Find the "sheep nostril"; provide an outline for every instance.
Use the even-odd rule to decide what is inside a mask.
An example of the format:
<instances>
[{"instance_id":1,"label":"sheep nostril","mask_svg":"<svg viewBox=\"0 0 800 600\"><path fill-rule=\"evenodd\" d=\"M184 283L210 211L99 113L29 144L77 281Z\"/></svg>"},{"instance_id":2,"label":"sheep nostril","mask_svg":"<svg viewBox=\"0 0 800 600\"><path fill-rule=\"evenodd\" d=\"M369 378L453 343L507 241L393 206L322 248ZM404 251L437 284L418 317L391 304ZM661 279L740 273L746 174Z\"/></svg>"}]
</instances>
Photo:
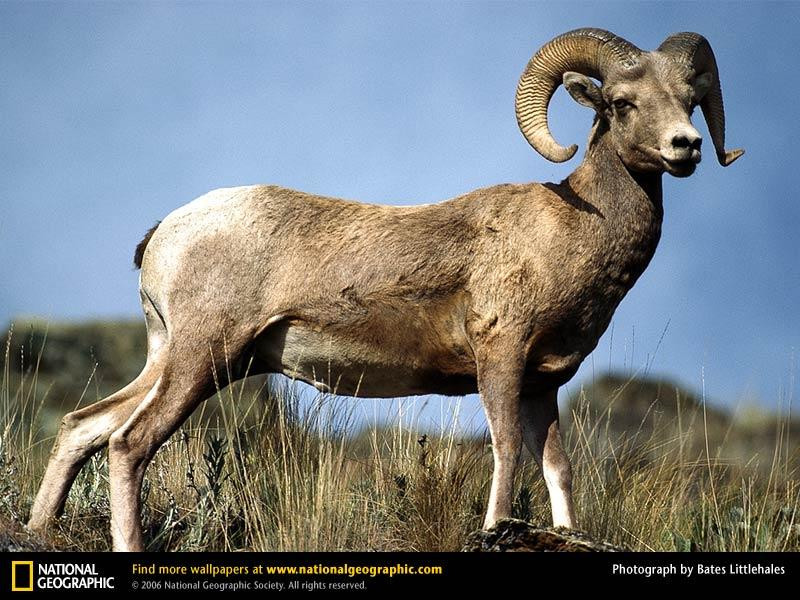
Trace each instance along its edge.
<instances>
[{"instance_id":1,"label":"sheep nostril","mask_svg":"<svg viewBox=\"0 0 800 600\"><path fill-rule=\"evenodd\" d=\"M672 145L674 149L700 150L702 143L702 137L690 137L686 135L675 135L672 140Z\"/></svg>"}]
</instances>

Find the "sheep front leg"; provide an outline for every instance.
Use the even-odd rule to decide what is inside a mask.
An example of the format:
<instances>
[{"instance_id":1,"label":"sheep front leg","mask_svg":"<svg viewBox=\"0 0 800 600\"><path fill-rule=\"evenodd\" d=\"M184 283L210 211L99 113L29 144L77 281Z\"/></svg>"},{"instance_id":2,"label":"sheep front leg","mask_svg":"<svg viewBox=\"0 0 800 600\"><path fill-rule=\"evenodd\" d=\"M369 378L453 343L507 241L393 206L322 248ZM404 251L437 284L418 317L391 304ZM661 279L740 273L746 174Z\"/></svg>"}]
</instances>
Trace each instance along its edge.
<instances>
[{"instance_id":1,"label":"sheep front leg","mask_svg":"<svg viewBox=\"0 0 800 600\"><path fill-rule=\"evenodd\" d=\"M520 414L524 439L527 446L540 468L549 493L553 522L553 526L575 528L576 524L572 499L572 473L569 458L563 446L559 428L559 419L556 388L545 391L538 390L524 391L521 403Z\"/></svg>"},{"instance_id":2,"label":"sheep front leg","mask_svg":"<svg viewBox=\"0 0 800 600\"><path fill-rule=\"evenodd\" d=\"M478 387L487 418L492 442L494 464L490 495L483 529L490 529L499 519L511 517L514 477L521 453L522 441L519 407L521 384L524 371L524 360L522 356L517 356L509 361L507 355L494 360L488 359L478 363Z\"/></svg>"}]
</instances>

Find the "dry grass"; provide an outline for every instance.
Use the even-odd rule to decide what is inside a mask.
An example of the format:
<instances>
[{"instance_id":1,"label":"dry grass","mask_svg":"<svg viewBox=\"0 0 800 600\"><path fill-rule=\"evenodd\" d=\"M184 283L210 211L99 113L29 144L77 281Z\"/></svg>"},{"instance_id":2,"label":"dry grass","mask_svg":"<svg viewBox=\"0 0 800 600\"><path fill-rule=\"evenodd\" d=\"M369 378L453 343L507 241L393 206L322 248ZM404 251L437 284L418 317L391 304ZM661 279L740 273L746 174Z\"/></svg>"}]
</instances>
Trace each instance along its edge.
<instances>
[{"instance_id":1,"label":"dry grass","mask_svg":"<svg viewBox=\"0 0 800 600\"><path fill-rule=\"evenodd\" d=\"M460 437L454 417L435 431L422 432L401 418L384 427L363 429L347 400L325 395L303 400L293 385L270 390L269 396L236 384L217 394L218 407L210 420L198 414L160 450L149 469L144 489L146 537L150 550L219 551L305 551L309 550L458 551L466 535L480 526L491 476L491 449L487 438ZM611 410L596 415L585 397L580 397L570 415L567 438L575 470L577 515L581 524L592 536L637 550L800 551L799 500L795 454L786 443L787 419L776 420L773 459L768 466L725 462L725 445L696 447L686 441L703 432L703 419L665 419L647 430L645 439L634 430L623 436L611 435ZM52 439L39 440L42 412L35 367L27 375L11 374L6 350L0 389L0 522L15 528L25 519L42 474ZM58 548L74 550L108 550L107 460L103 452L91 460L77 480L52 540ZM536 523L549 523L547 496L536 467L528 460L518 476L515 516Z\"/></svg>"}]
</instances>

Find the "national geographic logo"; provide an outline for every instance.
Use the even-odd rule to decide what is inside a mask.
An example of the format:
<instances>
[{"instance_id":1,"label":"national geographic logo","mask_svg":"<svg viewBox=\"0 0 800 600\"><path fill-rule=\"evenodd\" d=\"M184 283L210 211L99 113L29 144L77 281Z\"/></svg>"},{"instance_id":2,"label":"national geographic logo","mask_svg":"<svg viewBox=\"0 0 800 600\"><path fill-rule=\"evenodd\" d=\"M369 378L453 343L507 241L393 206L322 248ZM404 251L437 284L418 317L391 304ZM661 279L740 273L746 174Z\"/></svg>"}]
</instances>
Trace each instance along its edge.
<instances>
[{"instance_id":1,"label":"national geographic logo","mask_svg":"<svg viewBox=\"0 0 800 600\"><path fill-rule=\"evenodd\" d=\"M12 561L11 589L16 592L33 591L33 581L34 577L33 572L33 561Z\"/></svg>"},{"instance_id":2,"label":"national geographic logo","mask_svg":"<svg viewBox=\"0 0 800 600\"><path fill-rule=\"evenodd\" d=\"M18 592L24 592L38 590L64 590L115 589L114 576L102 576L94 563L65 563L22 561L11 561L11 591Z\"/></svg>"}]
</instances>

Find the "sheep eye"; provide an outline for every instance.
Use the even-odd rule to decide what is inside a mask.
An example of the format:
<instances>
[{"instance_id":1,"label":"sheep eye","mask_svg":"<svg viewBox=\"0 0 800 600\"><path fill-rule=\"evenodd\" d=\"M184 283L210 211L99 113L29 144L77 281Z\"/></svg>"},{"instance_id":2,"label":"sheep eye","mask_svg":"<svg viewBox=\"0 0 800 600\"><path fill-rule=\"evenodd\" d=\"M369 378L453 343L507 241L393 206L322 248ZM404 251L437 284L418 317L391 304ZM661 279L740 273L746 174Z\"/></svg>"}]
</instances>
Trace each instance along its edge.
<instances>
[{"instance_id":1,"label":"sheep eye","mask_svg":"<svg viewBox=\"0 0 800 600\"><path fill-rule=\"evenodd\" d=\"M613 106L618 110L623 110L628 108L633 107L633 104L626 100L621 98L613 101Z\"/></svg>"}]
</instances>

